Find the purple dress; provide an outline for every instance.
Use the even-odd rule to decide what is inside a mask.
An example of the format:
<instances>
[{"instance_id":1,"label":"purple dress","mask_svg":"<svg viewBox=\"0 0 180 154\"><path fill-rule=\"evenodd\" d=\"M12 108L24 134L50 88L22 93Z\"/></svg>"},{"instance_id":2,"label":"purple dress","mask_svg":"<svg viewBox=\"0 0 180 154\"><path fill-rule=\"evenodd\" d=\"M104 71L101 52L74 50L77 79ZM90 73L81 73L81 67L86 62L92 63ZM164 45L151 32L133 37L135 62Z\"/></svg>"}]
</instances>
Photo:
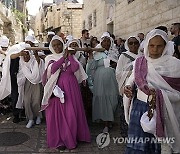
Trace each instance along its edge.
<instances>
[{"instance_id":1,"label":"purple dress","mask_svg":"<svg viewBox=\"0 0 180 154\"><path fill-rule=\"evenodd\" d=\"M65 98L65 102L64 104L60 102L60 99L54 96L49 99L49 105L46 109L47 135L47 141L48 147L52 148L56 148L60 146L64 146L69 149L71 149L76 148L78 140L79 141L91 142L90 141L90 133L87 122L84 109L83 104L82 98L79 85L75 75L74 74L79 68L79 64L76 62L72 56L68 56L68 61L70 61L70 65L63 71L61 73L58 79L57 84L64 92ZM59 68L62 68L62 64L65 63L65 59L63 57L57 61L54 61L52 67L51 72L52 74L56 72Z\"/></svg>"}]
</instances>

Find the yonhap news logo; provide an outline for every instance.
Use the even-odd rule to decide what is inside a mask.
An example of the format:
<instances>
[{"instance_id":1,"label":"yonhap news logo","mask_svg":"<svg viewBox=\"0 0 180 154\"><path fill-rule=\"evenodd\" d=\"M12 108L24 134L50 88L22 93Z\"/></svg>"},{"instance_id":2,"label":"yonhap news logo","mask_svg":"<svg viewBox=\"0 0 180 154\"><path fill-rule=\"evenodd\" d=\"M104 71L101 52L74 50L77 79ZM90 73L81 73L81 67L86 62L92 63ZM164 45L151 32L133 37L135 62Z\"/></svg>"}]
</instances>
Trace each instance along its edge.
<instances>
[{"instance_id":1,"label":"yonhap news logo","mask_svg":"<svg viewBox=\"0 0 180 154\"><path fill-rule=\"evenodd\" d=\"M103 148L109 145L110 141L110 137L109 133L100 133L96 138L96 142L98 146L98 148Z\"/></svg>"},{"instance_id":2,"label":"yonhap news logo","mask_svg":"<svg viewBox=\"0 0 180 154\"><path fill-rule=\"evenodd\" d=\"M114 144L126 144L130 143L131 145L131 143L135 144L148 143L164 143L169 144L169 143L171 144L175 142L175 138L173 137L156 138L142 137L114 137L110 138L110 134L108 133L100 133L96 138L96 142L98 146L98 148L102 148L106 147L110 144L111 138Z\"/></svg>"}]
</instances>

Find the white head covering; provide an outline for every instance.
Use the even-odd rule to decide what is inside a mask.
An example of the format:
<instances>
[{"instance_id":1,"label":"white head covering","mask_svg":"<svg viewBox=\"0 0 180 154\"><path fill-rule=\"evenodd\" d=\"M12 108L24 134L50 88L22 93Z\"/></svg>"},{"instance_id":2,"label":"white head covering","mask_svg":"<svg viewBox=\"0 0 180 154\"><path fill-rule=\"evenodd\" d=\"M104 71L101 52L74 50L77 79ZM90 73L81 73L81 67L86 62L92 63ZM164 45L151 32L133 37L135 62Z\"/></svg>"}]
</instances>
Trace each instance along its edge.
<instances>
[{"instance_id":1,"label":"white head covering","mask_svg":"<svg viewBox=\"0 0 180 154\"><path fill-rule=\"evenodd\" d=\"M3 47L8 47L9 45L9 40L6 36L2 36L0 39L0 46Z\"/></svg>"},{"instance_id":2,"label":"white head covering","mask_svg":"<svg viewBox=\"0 0 180 154\"><path fill-rule=\"evenodd\" d=\"M166 43L166 45L162 54L161 57L165 55L173 55L174 51L174 45L172 41L168 41L168 37L167 33L163 31L158 29L155 29L153 30L148 33L144 42L144 56L145 56L147 60L151 59L149 56L148 46L149 42L153 37L157 36L161 36L162 38Z\"/></svg>"},{"instance_id":3,"label":"white head covering","mask_svg":"<svg viewBox=\"0 0 180 154\"><path fill-rule=\"evenodd\" d=\"M38 42L35 37L36 36L30 35L28 35L25 39L25 41L29 41L33 43L38 43Z\"/></svg>"},{"instance_id":4,"label":"white head covering","mask_svg":"<svg viewBox=\"0 0 180 154\"><path fill-rule=\"evenodd\" d=\"M112 38L111 38L109 33L108 32L104 32L100 39L100 45L105 38L109 38L111 42L110 49L109 50L113 48L114 44L114 42Z\"/></svg>"},{"instance_id":5,"label":"white head covering","mask_svg":"<svg viewBox=\"0 0 180 154\"><path fill-rule=\"evenodd\" d=\"M132 36L128 37L127 41L126 39L124 46L125 44L125 49L128 51L130 51L128 45L128 41L130 38L134 38L138 40L136 41L138 41L140 45L140 41L139 37L135 36Z\"/></svg>"},{"instance_id":6,"label":"white head covering","mask_svg":"<svg viewBox=\"0 0 180 154\"><path fill-rule=\"evenodd\" d=\"M78 39L69 39L66 44L67 47L69 47L71 43L75 42L76 44L77 42L79 49L81 47L80 43Z\"/></svg>"},{"instance_id":7,"label":"white head covering","mask_svg":"<svg viewBox=\"0 0 180 154\"><path fill-rule=\"evenodd\" d=\"M21 55L20 60L20 65L21 65L24 76L33 84L36 84L41 83L42 73L43 75L44 69L44 62L41 58L40 61L39 65L38 62L37 63L35 56L33 55L33 51L28 51L30 56L30 60L27 62L25 62L23 57ZM30 45L29 44L25 44L25 47L30 47Z\"/></svg>"},{"instance_id":8,"label":"white head covering","mask_svg":"<svg viewBox=\"0 0 180 154\"><path fill-rule=\"evenodd\" d=\"M72 35L68 35L67 37L66 35L66 39L67 41L72 40L74 39Z\"/></svg>"},{"instance_id":9,"label":"white head covering","mask_svg":"<svg viewBox=\"0 0 180 154\"><path fill-rule=\"evenodd\" d=\"M46 56L45 61L45 67L46 69L48 65L51 60L56 60L60 59L63 55L65 46L64 43L64 42L61 37L60 37L57 35L53 36L53 37L50 43L49 48L52 53L51 55ZM63 51L60 53L56 53L52 46L52 41L54 40L59 40L63 45Z\"/></svg>"},{"instance_id":10,"label":"white head covering","mask_svg":"<svg viewBox=\"0 0 180 154\"><path fill-rule=\"evenodd\" d=\"M101 44L105 38L108 38L109 39L111 43L110 47L108 51L107 50L103 52L94 52L94 58L95 60L104 59L104 63L105 67L109 67L110 65L110 60L115 61L113 62L117 62L118 61L119 53L118 55L118 50L114 48L114 42L112 38L111 38L109 33L108 32L104 32L100 39L100 42L97 46L97 48L102 48L102 45Z\"/></svg>"},{"instance_id":11,"label":"white head covering","mask_svg":"<svg viewBox=\"0 0 180 154\"><path fill-rule=\"evenodd\" d=\"M49 31L47 35L49 36L50 35L55 35L55 33L51 31Z\"/></svg>"}]
</instances>

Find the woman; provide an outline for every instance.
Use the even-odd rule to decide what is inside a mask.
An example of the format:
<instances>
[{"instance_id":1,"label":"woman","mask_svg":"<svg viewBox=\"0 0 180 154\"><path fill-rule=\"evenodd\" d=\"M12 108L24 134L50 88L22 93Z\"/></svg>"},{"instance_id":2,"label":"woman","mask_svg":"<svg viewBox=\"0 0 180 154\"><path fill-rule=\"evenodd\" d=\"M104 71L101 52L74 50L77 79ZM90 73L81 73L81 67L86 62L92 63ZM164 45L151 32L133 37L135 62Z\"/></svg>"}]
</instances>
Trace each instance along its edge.
<instances>
[{"instance_id":1,"label":"woman","mask_svg":"<svg viewBox=\"0 0 180 154\"><path fill-rule=\"evenodd\" d=\"M92 37L90 40L90 46L91 48L95 48L100 42L98 41L97 37Z\"/></svg>"},{"instance_id":2,"label":"woman","mask_svg":"<svg viewBox=\"0 0 180 154\"><path fill-rule=\"evenodd\" d=\"M127 97L125 104L126 105L125 116L130 116L125 118L129 124L128 137L133 139L135 138L139 139L140 138L145 139L144 142L128 143L126 150L126 154L136 153L140 154L157 154L161 153L161 149L159 145L157 140L153 143L154 135L159 138L163 138L166 137L170 138L174 138L174 141L170 142L169 145L175 153L180 153L180 130L179 126L180 122L180 114L179 110L180 106L179 99L180 101L180 88L179 84L180 80L180 61L173 57L172 56L174 49L172 43L168 41L167 34L161 30L155 29L148 33L146 39L144 43L144 56L140 57L136 59L135 64L132 75L130 77L124 89L124 92ZM156 127L151 133L145 132L146 130L141 125L141 116L148 110L148 119L155 118L156 123ZM155 117L154 108L157 116ZM169 150L168 154L172 152ZM132 98L131 104L129 103Z\"/></svg>"},{"instance_id":3,"label":"woman","mask_svg":"<svg viewBox=\"0 0 180 154\"><path fill-rule=\"evenodd\" d=\"M106 49L104 52L95 52L94 55L91 52L89 59L90 57L88 64L88 72L90 72L91 76L93 83L93 90L92 88L93 93L92 116L93 121L100 120L104 121L104 127L103 132L109 132L109 127L113 126L111 124L114 120L114 113L116 109L118 102L118 85L115 76L115 70L112 65L114 65L117 61L116 62L112 64L110 58L109 60L109 56L112 59L117 57L116 52L112 47L114 46L113 43L112 38L108 35L110 34L106 32L102 35L99 47L102 47Z\"/></svg>"},{"instance_id":4,"label":"woman","mask_svg":"<svg viewBox=\"0 0 180 154\"><path fill-rule=\"evenodd\" d=\"M123 90L122 90L125 84L125 82L130 75L131 75L132 71L132 63L136 58L138 54L140 43L140 42L139 38L135 37L136 36L132 36L128 38L125 43L125 48L127 51L122 53L119 58L116 69L116 78L118 82L120 95L122 96Z\"/></svg>"},{"instance_id":5,"label":"woman","mask_svg":"<svg viewBox=\"0 0 180 154\"><path fill-rule=\"evenodd\" d=\"M116 78L118 83L119 91L120 95L121 95L120 99L121 103L120 108L120 130L121 132L127 134L127 125L125 121L124 113L123 98L123 89L126 82L130 75L131 75L133 67L133 62L136 58L138 54L140 43L139 37L131 36L126 40L125 45L126 52L121 53L121 54L118 61L116 69Z\"/></svg>"},{"instance_id":6,"label":"woman","mask_svg":"<svg viewBox=\"0 0 180 154\"><path fill-rule=\"evenodd\" d=\"M71 149L76 148L78 141L90 142L90 134L86 119L79 85L76 77L74 73L78 71L82 72L83 71L82 67L72 54L74 54L72 51L72 53L67 50L64 53L64 45L63 41L59 36L55 35L52 39L50 43L50 49L53 54L46 57L45 62L45 66L46 70L43 77L43 84L45 85L44 90L44 96L42 102L42 110L46 109L45 110L46 114L47 130L47 141L48 147L53 148L58 148L62 150L66 148ZM79 82L82 82L84 80L83 73L77 73L81 75L81 79Z\"/></svg>"},{"instance_id":7,"label":"woman","mask_svg":"<svg viewBox=\"0 0 180 154\"><path fill-rule=\"evenodd\" d=\"M22 73L22 74L20 77L21 80L23 76L25 78L24 83L20 84L22 85L22 91L20 91L21 94L24 93L23 98L24 104L25 114L28 120L28 122L26 126L26 128L30 128L32 127L34 123L34 119L36 118L36 123L38 126L41 122L41 113L39 112L42 98L42 83L41 85L42 80L41 80L43 72L44 72L44 60L43 60L39 57L37 52L34 52L34 55L33 52L34 51L24 51L25 53L26 54L22 57L20 57L20 66Z\"/></svg>"}]
</instances>

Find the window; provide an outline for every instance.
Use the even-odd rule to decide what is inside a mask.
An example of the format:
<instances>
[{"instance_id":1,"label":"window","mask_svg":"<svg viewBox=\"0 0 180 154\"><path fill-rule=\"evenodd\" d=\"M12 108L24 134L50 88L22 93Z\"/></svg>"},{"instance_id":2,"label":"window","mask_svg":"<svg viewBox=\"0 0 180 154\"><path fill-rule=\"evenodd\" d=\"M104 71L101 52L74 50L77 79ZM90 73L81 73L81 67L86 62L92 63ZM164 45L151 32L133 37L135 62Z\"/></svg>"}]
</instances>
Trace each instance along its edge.
<instances>
[{"instance_id":1,"label":"window","mask_svg":"<svg viewBox=\"0 0 180 154\"><path fill-rule=\"evenodd\" d=\"M96 27L96 10L94 10L93 15L93 26Z\"/></svg>"},{"instance_id":2,"label":"window","mask_svg":"<svg viewBox=\"0 0 180 154\"><path fill-rule=\"evenodd\" d=\"M135 0L126 0L128 1L128 5L129 4Z\"/></svg>"},{"instance_id":3,"label":"window","mask_svg":"<svg viewBox=\"0 0 180 154\"><path fill-rule=\"evenodd\" d=\"M92 15L93 14L89 15L88 20L88 27L89 25L88 29L91 30L92 28Z\"/></svg>"}]
</instances>

